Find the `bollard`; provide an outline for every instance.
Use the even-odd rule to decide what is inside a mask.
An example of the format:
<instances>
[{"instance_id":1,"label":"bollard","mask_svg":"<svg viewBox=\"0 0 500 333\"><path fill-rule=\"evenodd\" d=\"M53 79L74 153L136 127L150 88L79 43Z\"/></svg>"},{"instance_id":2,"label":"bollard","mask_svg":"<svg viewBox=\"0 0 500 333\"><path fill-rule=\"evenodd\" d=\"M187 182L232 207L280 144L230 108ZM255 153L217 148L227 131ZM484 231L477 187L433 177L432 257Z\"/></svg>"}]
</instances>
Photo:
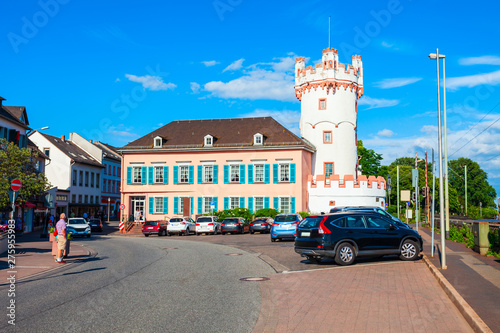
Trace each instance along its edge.
<instances>
[{"instance_id":1,"label":"bollard","mask_svg":"<svg viewBox=\"0 0 500 333\"><path fill-rule=\"evenodd\" d=\"M474 222L473 225L474 242L474 246L473 250L476 252L480 253L482 255L486 255L489 248L489 241L488 237L489 229L489 222Z\"/></svg>"}]
</instances>

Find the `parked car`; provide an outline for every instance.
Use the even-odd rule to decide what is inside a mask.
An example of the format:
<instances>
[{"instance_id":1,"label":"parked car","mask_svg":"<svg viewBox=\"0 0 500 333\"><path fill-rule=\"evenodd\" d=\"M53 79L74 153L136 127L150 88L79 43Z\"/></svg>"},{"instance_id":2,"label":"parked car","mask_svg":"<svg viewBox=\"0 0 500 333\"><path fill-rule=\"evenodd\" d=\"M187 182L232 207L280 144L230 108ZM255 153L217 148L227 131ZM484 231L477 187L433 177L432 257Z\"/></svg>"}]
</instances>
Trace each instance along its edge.
<instances>
[{"instance_id":1,"label":"parked car","mask_svg":"<svg viewBox=\"0 0 500 333\"><path fill-rule=\"evenodd\" d=\"M289 239L295 239L296 235L296 230L297 226L302 219L301 215L297 214L280 214L276 215L272 224L271 233L271 241L274 242L278 240Z\"/></svg>"},{"instance_id":2,"label":"parked car","mask_svg":"<svg viewBox=\"0 0 500 333\"><path fill-rule=\"evenodd\" d=\"M103 231L103 227L102 223L100 219L91 219L88 223L90 226L92 231L102 232Z\"/></svg>"},{"instance_id":3,"label":"parked car","mask_svg":"<svg viewBox=\"0 0 500 333\"><path fill-rule=\"evenodd\" d=\"M245 222L244 218L240 217L230 217L232 218L227 218L222 221L221 226L221 234L224 235L227 233L231 233L232 234L237 233L244 234L244 233L249 231L249 226Z\"/></svg>"},{"instance_id":4,"label":"parked car","mask_svg":"<svg viewBox=\"0 0 500 333\"><path fill-rule=\"evenodd\" d=\"M254 219L249 225L249 230L252 235L256 232L263 233L270 233L271 227L272 227L273 219L269 217L261 217Z\"/></svg>"},{"instance_id":5,"label":"parked car","mask_svg":"<svg viewBox=\"0 0 500 333\"><path fill-rule=\"evenodd\" d=\"M78 236L86 237L90 238L91 236L91 227L84 218L69 218L67 222L67 226L72 228L74 231L72 234L73 237Z\"/></svg>"},{"instance_id":6,"label":"parked car","mask_svg":"<svg viewBox=\"0 0 500 333\"><path fill-rule=\"evenodd\" d=\"M195 232L196 228L195 222L189 217L175 217L170 219L170 220L167 224L167 235L175 234L182 235L188 235Z\"/></svg>"},{"instance_id":7,"label":"parked car","mask_svg":"<svg viewBox=\"0 0 500 333\"><path fill-rule=\"evenodd\" d=\"M215 235L219 232L221 231L221 223L217 221L219 220L217 216L201 216L197 218L196 223L196 233L198 236L203 233L208 234L210 233Z\"/></svg>"},{"instance_id":8,"label":"parked car","mask_svg":"<svg viewBox=\"0 0 500 333\"><path fill-rule=\"evenodd\" d=\"M385 210L379 207L363 206L353 206L351 207L335 207L330 210L330 213L340 212L347 211L372 211L378 213L391 219L395 222L396 225L408 228L412 228L409 225L403 222L398 218L395 217L390 214Z\"/></svg>"},{"instance_id":9,"label":"parked car","mask_svg":"<svg viewBox=\"0 0 500 333\"><path fill-rule=\"evenodd\" d=\"M160 236L165 236L167 233L167 225L163 223L160 222L162 221L146 221L143 226L142 228L142 232L145 237L147 237L153 234Z\"/></svg>"},{"instance_id":10,"label":"parked car","mask_svg":"<svg viewBox=\"0 0 500 333\"><path fill-rule=\"evenodd\" d=\"M422 250L422 238L415 230L396 225L393 220L374 212L354 212L342 212L326 215L315 215L305 218L299 225L297 231L297 237L295 241L295 252L315 263L319 262L324 258L334 258L336 263L340 265L351 265L357 257L370 256L398 255L403 260L415 260Z\"/></svg>"}]
</instances>

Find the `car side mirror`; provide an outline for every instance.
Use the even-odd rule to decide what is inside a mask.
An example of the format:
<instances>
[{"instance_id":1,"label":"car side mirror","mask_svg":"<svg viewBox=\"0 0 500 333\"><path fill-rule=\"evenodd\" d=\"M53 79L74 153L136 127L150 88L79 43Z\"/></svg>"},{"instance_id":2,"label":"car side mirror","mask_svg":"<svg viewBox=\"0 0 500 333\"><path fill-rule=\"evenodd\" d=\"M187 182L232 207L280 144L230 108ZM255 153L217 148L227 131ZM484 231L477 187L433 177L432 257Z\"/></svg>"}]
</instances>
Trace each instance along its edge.
<instances>
[{"instance_id":1,"label":"car side mirror","mask_svg":"<svg viewBox=\"0 0 500 333\"><path fill-rule=\"evenodd\" d=\"M390 230L395 230L396 228L397 227L392 224L390 224L389 229Z\"/></svg>"}]
</instances>

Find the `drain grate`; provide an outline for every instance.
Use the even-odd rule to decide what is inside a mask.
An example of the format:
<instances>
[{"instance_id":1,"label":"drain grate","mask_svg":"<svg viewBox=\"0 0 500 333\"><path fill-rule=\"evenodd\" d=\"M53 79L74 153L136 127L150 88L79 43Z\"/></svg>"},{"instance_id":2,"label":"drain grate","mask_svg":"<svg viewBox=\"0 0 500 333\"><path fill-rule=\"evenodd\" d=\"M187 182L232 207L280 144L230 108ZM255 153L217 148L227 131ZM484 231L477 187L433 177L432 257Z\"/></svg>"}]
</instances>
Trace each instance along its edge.
<instances>
[{"instance_id":1,"label":"drain grate","mask_svg":"<svg viewBox=\"0 0 500 333\"><path fill-rule=\"evenodd\" d=\"M231 254L226 254L224 255L231 256L239 256L243 254L237 253L229 253Z\"/></svg>"},{"instance_id":2,"label":"drain grate","mask_svg":"<svg viewBox=\"0 0 500 333\"><path fill-rule=\"evenodd\" d=\"M270 279L266 277L248 277L246 278L242 278L239 280L244 281L249 281L253 282L258 281L266 281Z\"/></svg>"}]
</instances>

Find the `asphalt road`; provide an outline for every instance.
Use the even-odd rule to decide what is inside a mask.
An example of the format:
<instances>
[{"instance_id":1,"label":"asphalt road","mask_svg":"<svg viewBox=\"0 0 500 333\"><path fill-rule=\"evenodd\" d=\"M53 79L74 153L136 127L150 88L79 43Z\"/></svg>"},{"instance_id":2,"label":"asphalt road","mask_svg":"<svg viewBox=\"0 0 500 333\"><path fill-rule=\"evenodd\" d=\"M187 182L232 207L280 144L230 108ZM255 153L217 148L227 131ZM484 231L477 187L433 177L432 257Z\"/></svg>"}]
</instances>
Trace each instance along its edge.
<instances>
[{"instance_id":1,"label":"asphalt road","mask_svg":"<svg viewBox=\"0 0 500 333\"><path fill-rule=\"evenodd\" d=\"M17 282L16 287L16 322L15 331L24 332L202 332L250 332L258 319L261 297L258 282L239 281L241 278L268 276L274 273L273 269L254 254L229 247L203 242L189 242L188 238L160 237L112 237L95 235L90 239L74 240L95 250L95 256L75 264L68 265L56 271ZM1 287L0 292L1 304L7 304L7 287ZM0 321L0 331L13 331L6 321Z\"/></svg>"}]
</instances>

